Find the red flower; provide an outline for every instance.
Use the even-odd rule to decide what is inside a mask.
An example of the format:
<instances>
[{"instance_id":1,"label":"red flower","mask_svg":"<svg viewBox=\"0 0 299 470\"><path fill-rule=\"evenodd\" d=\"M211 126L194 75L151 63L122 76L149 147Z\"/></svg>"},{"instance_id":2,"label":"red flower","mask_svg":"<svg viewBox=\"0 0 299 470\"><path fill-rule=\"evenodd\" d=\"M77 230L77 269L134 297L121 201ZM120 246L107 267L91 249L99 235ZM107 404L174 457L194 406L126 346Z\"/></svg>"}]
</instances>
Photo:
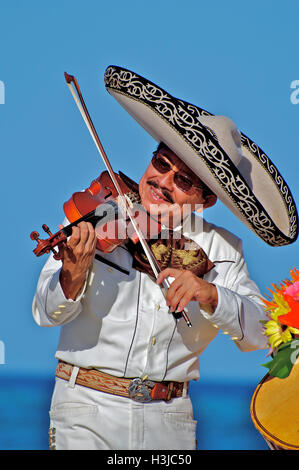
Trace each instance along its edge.
<instances>
[{"instance_id":1,"label":"red flower","mask_svg":"<svg viewBox=\"0 0 299 470\"><path fill-rule=\"evenodd\" d=\"M278 317L278 321L283 324L285 325L294 327L299 329L299 302L295 300L294 299L294 298L288 295L284 294L283 296L289 305L291 309L286 315L282 315Z\"/></svg>"}]
</instances>

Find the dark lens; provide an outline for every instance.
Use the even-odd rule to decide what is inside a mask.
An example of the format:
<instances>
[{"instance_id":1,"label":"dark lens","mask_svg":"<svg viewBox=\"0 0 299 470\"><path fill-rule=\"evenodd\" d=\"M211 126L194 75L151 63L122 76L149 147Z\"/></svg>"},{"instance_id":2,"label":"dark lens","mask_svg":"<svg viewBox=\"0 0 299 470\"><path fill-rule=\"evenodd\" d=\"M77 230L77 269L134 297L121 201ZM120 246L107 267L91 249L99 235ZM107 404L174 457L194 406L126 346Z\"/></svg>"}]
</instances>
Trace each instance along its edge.
<instances>
[{"instance_id":1,"label":"dark lens","mask_svg":"<svg viewBox=\"0 0 299 470\"><path fill-rule=\"evenodd\" d=\"M180 173L176 173L174 176L174 181L178 188L184 191L188 191L192 188L193 184L192 180L186 176Z\"/></svg>"},{"instance_id":2,"label":"dark lens","mask_svg":"<svg viewBox=\"0 0 299 470\"><path fill-rule=\"evenodd\" d=\"M185 174L179 172L175 172L174 177L174 181L177 187L181 190L187 192L193 187L193 180L186 175L183 175ZM160 172L161 173L166 173L171 170L171 167L168 161L160 155L156 153L154 153L152 160L152 164L156 170Z\"/></svg>"},{"instance_id":3,"label":"dark lens","mask_svg":"<svg viewBox=\"0 0 299 470\"><path fill-rule=\"evenodd\" d=\"M159 172L164 173L169 172L171 168L168 162L162 157L158 155L154 155L152 159L152 163L156 170L157 169Z\"/></svg>"}]
</instances>

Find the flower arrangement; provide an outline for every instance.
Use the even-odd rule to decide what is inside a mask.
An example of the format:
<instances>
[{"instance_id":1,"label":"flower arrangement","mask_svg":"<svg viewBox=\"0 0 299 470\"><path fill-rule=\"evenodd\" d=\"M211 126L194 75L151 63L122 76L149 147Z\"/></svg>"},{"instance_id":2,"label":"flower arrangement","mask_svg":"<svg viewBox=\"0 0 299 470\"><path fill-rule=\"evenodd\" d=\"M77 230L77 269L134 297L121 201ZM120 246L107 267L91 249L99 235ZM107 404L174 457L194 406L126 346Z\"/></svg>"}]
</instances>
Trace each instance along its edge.
<instances>
[{"instance_id":1,"label":"flower arrangement","mask_svg":"<svg viewBox=\"0 0 299 470\"><path fill-rule=\"evenodd\" d=\"M265 309L268 320L262 321L265 334L268 338L269 351L267 356L271 355L273 359L269 362L263 365L269 369L269 375L281 378L287 377L290 373L294 364L299 356L299 271L295 268L290 271L291 280L287 279L280 283L279 286L272 284L273 290L267 289L272 293L272 298L267 296L268 299L263 299Z\"/></svg>"}]
</instances>

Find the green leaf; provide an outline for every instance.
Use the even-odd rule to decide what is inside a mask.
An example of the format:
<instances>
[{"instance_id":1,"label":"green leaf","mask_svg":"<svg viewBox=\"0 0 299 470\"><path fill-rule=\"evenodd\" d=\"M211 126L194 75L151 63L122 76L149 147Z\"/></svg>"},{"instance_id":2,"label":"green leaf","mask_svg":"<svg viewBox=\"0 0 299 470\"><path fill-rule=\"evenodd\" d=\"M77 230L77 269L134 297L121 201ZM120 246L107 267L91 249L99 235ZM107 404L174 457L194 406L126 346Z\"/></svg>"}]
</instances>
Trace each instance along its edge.
<instances>
[{"instance_id":1,"label":"green leaf","mask_svg":"<svg viewBox=\"0 0 299 470\"><path fill-rule=\"evenodd\" d=\"M261 365L269 369L269 375L280 378L287 378L290 373L294 364L292 363L290 358L294 350L290 347L291 341L290 342L283 344L279 349L277 353L272 360L267 363Z\"/></svg>"}]
</instances>

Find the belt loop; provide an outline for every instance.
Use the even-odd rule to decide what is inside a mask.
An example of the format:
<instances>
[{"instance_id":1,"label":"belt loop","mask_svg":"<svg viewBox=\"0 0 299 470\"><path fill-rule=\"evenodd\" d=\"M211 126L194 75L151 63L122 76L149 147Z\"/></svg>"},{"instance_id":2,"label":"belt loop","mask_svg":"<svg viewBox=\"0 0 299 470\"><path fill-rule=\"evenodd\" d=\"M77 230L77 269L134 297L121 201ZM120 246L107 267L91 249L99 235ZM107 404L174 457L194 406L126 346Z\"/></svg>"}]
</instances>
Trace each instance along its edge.
<instances>
[{"instance_id":1,"label":"belt loop","mask_svg":"<svg viewBox=\"0 0 299 470\"><path fill-rule=\"evenodd\" d=\"M79 367L75 366L73 366L72 372L70 377L68 385L70 388L74 388L75 386L76 381L79 370Z\"/></svg>"},{"instance_id":2,"label":"belt loop","mask_svg":"<svg viewBox=\"0 0 299 470\"><path fill-rule=\"evenodd\" d=\"M184 382L183 390L182 394L182 398L186 398L187 394L188 396L189 382Z\"/></svg>"},{"instance_id":3,"label":"belt loop","mask_svg":"<svg viewBox=\"0 0 299 470\"><path fill-rule=\"evenodd\" d=\"M173 382L169 382L168 386L168 390L166 398L166 401L169 401L172 397L172 392L174 388L174 384Z\"/></svg>"}]
</instances>

